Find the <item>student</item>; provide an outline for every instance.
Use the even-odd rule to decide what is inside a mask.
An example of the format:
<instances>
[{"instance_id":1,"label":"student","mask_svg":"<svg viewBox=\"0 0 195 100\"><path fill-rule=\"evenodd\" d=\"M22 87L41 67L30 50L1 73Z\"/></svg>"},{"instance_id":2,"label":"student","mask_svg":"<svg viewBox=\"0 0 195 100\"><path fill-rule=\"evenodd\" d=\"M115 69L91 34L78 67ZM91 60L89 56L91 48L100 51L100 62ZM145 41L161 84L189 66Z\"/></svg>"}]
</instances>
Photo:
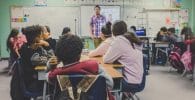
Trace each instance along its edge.
<instances>
[{"instance_id":1,"label":"student","mask_svg":"<svg viewBox=\"0 0 195 100\"><path fill-rule=\"evenodd\" d=\"M113 63L116 61L124 65L124 67L122 71L123 72L122 89L124 91L126 90L135 91L140 89L140 85L142 81L143 73L143 56L142 51L137 49L136 46L141 45L141 42L135 37L131 37L134 35L128 35L130 34L134 34L132 33L127 32L127 26L125 22L123 21L117 21L113 24L112 28L113 36L114 34L115 38L111 44L111 45L106 53L103 57L104 64L105 63Z\"/></svg>"},{"instance_id":2,"label":"student","mask_svg":"<svg viewBox=\"0 0 195 100\"><path fill-rule=\"evenodd\" d=\"M177 38L178 38L176 34L175 33L175 28L171 27L173 28L169 28L167 31L168 37L169 42L173 44L176 42L177 42Z\"/></svg>"},{"instance_id":3,"label":"student","mask_svg":"<svg viewBox=\"0 0 195 100\"><path fill-rule=\"evenodd\" d=\"M89 57L100 56L104 55L105 54L113 39L112 36L111 27L111 23L109 22L107 22L106 25L101 28L101 39L104 40L97 48L89 53Z\"/></svg>"},{"instance_id":4,"label":"student","mask_svg":"<svg viewBox=\"0 0 195 100\"><path fill-rule=\"evenodd\" d=\"M130 28L130 32L134 32L132 33L136 34L136 27L135 26L131 26Z\"/></svg>"},{"instance_id":5,"label":"student","mask_svg":"<svg viewBox=\"0 0 195 100\"><path fill-rule=\"evenodd\" d=\"M71 33L71 31L69 27L65 27L63 30L61 35L63 36L63 35Z\"/></svg>"},{"instance_id":6,"label":"student","mask_svg":"<svg viewBox=\"0 0 195 100\"><path fill-rule=\"evenodd\" d=\"M79 61L81 56L82 48L83 50L83 45L81 39L77 36L71 34L67 34L63 36L62 36L58 42L57 44L55 53L57 57L58 61L63 63L63 67L55 68L54 66L53 68L48 74L49 81L51 82L55 80L57 75L67 75L76 74L87 75L85 74L94 75L100 75L104 77L105 77L107 85L110 91L111 88L112 90L113 85L113 81L110 75L107 74L101 66L100 67L96 61L89 60L80 62ZM50 62L52 62L56 61L56 59L50 59Z\"/></svg>"},{"instance_id":7,"label":"student","mask_svg":"<svg viewBox=\"0 0 195 100\"><path fill-rule=\"evenodd\" d=\"M27 42L22 47L19 52L21 57L20 58L20 66L16 68L20 68L21 69L19 70L23 72L18 72L19 73L23 73L22 76L19 74L19 76L14 74L17 73L17 72L14 72L11 83L11 94L12 100L30 100L30 98L25 98L23 92L24 92L22 87L21 86L21 85L25 85L26 88L25 89L31 92L36 93L41 92L42 94L43 85L43 81L38 80L38 73L35 69L36 66L41 65L46 65L49 55L47 54L46 50L43 49L41 45L39 45L39 43L42 39L42 27L38 25L34 25L36 26L30 26L25 28L24 35L26 36ZM19 85L18 91L17 88L13 88L17 86ZM23 80L23 82L19 81L21 79ZM18 78L19 80L14 80ZM25 84L22 84L23 83Z\"/></svg>"},{"instance_id":8,"label":"student","mask_svg":"<svg viewBox=\"0 0 195 100\"><path fill-rule=\"evenodd\" d=\"M51 48L54 52L56 44L56 40L54 39L52 39L50 29L48 26L43 26L43 40L45 40L47 43L46 42L46 46L44 46L44 49L49 50L51 50ZM41 41L43 42L45 41ZM48 43L48 46L47 44Z\"/></svg>"},{"instance_id":9,"label":"student","mask_svg":"<svg viewBox=\"0 0 195 100\"><path fill-rule=\"evenodd\" d=\"M167 28L165 27L161 27L160 31L157 33L156 41L167 42L168 41L167 36Z\"/></svg>"},{"instance_id":10,"label":"student","mask_svg":"<svg viewBox=\"0 0 195 100\"><path fill-rule=\"evenodd\" d=\"M192 31L190 27L184 27L181 31L181 35L184 41L190 39L191 39L191 38L193 35Z\"/></svg>"},{"instance_id":11,"label":"student","mask_svg":"<svg viewBox=\"0 0 195 100\"><path fill-rule=\"evenodd\" d=\"M19 57L19 52L18 51L19 47L18 49L17 44L18 39L19 31L18 29L12 29L7 39L7 50L10 54L9 60L8 67L7 67L3 70L6 72L8 72L15 60Z\"/></svg>"}]
</instances>

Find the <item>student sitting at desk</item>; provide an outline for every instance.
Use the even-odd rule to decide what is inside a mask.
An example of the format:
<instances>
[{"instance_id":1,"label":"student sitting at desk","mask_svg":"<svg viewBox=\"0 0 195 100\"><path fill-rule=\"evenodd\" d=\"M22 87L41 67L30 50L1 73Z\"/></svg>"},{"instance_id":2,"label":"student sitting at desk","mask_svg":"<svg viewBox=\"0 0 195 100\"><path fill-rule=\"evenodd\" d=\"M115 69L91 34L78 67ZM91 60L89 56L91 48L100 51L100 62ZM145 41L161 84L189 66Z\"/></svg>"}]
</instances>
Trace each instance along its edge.
<instances>
[{"instance_id":1,"label":"student sitting at desk","mask_svg":"<svg viewBox=\"0 0 195 100\"><path fill-rule=\"evenodd\" d=\"M105 54L111 43L113 39L112 36L111 27L111 23L109 22L107 22L106 25L101 28L101 39L104 40L97 48L89 53L89 55L90 57L101 56Z\"/></svg>"},{"instance_id":2,"label":"student sitting at desk","mask_svg":"<svg viewBox=\"0 0 195 100\"><path fill-rule=\"evenodd\" d=\"M37 25L35 26L30 26L26 28L25 27L24 35L26 36L27 42L21 48L19 52L20 54L20 66L16 68L20 68L19 73L23 73L22 75L16 76L14 73L13 75L11 83L11 94L12 100L30 100L30 98L26 97L24 97L24 92L28 91L29 92L38 93L42 93L43 83L43 81L38 80L38 73L35 69L36 66L41 65L46 65L47 59L49 55L47 54L46 50L43 49L39 42L41 41L42 37L42 27ZM21 86L21 85L25 85L25 91ZM16 86L19 86L18 91L16 87ZM17 82L20 80L21 81L18 83ZM14 80L14 79L18 79L18 80ZM23 79L21 80L19 79ZM25 84L22 84L23 83Z\"/></svg>"},{"instance_id":3,"label":"student sitting at desk","mask_svg":"<svg viewBox=\"0 0 195 100\"><path fill-rule=\"evenodd\" d=\"M122 90L126 91L127 90L133 91L140 90L140 83L142 82L143 72L143 55L141 50L137 49L137 46L141 45L141 42L135 37L131 37L134 35L128 35L130 34L134 34L130 32L127 32L127 26L125 22L123 21L118 21L113 24L112 29L113 34L115 37L115 38L111 44L111 45L106 53L103 57L103 61L106 63L113 63L116 61L117 61L123 65L124 65L123 72L124 79L122 82Z\"/></svg>"},{"instance_id":4,"label":"student sitting at desk","mask_svg":"<svg viewBox=\"0 0 195 100\"><path fill-rule=\"evenodd\" d=\"M48 74L48 76L49 82L53 82L52 83L56 80L56 76L59 75L69 75L73 74L86 75L98 75L98 74L104 77L105 77L108 88L111 90L113 86L113 81L110 75L107 74L101 66L100 67L96 61L89 60L80 62L79 62L81 55L82 50L83 48L83 44L81 40L78 36L71 34L66 34L60 38L57 44L55 53L58 61L63 63L63 67L55 68L57 66L51 67L52 69ZM61 98L59 92L60 94L60 89L57 89L56 98ZM50 62L56 62L56 59L54 58L49 61Z\"/></svg>"},{"instance_id":5,"label":"student sitting at desk","mask_svg":"<svg viewBox=\"0 0 195 100\"><path fill-rule=\"evenodd\" d=\"M161 27L160 31L157 33L156 41L167 42L168 41L167 34L167 28L165 27Z\"/></svg>"},{"instance_id":6,"label":"student sitting at desk","mask_svg":"<svg viewBox=\"0 0 195 100\"><path fill-rule=\"evenodd\" d=\"M175 33L175 28L171 27L173 28L169 28L167 31L168 37L169 42L172 44L173 44L178 41L177 40L178 37Z\"/></svg>"}]
</instances>

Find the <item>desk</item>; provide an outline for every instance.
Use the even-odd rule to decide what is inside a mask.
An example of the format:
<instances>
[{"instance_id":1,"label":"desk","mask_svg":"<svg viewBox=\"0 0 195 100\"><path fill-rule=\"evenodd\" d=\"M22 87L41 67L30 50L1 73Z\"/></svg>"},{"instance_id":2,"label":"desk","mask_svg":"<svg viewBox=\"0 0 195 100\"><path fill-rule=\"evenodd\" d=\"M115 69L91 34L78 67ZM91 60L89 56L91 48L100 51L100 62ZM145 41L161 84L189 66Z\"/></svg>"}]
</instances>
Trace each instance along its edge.
<instances>
[{"instance_id":1,"label":"desk","mask_svg":"<svg viewBox=\"0 0 195 100\"><path fill-rule=\"evenodd\" d=\"M87 55L83 55L82 54L81 59L80 61L89 60L95 60L104 67L110 67L114 68L112 67L116 68L120 68L124 67L120 64L106 64L103 62L103 58L101 57L88 57Z\"/></svg>"},{"instance_id":2,"label":"desk","mask_svg":"<svg viewBox=\"0 0 195 100\"><path fill-rule=\"evenodd\" d=\"M104 64L103 61L102 57L97 57L89 58L89 57L84 55L83 57L83 54L80 61L88 60L92 59L90 60L95 60L100 64L101 64L103 68L104 66L105 71L113 78L122 78L123 77L121 73L116 70L115 68L121 68L121 70L123 66L120 64ZM44 77L44 74L41 74L46 70L46 66L38 66L34 68L36 69L35 70L39 71L38 72L38 76L41 76L37 79L42 80L46 79L46 77Z\"/></svg>"},{"instance_id":3,"label":"desk","mask_svg":"<svg viewBox=\"0 0 195 100\"><path fill-rule=\"evenodd\" d=\"M153 60L155 64L157 64L157 60L159 52L163 52L166 56L167 57L166 60L165 65L168 61L168 51L170 43L166 42L156 42L155 41L151 42L151 43L153 47L153 50L152 51L156 52L155 53L153 56ZM154 50L154 48L156 48L155 51Z\"/></svg>"},{"instance_id":4,"label":"desk","mask_svg":"<svg viewBox=\"0 0 195 100\"><path fill-rule=\"evenodd\" d=\"M162 42L152 41L154 42L150 42L150 44L154 44L156 48L161 47L163 47L168 48L170 43L168 42Z\"/></svg>"}]
</instances>

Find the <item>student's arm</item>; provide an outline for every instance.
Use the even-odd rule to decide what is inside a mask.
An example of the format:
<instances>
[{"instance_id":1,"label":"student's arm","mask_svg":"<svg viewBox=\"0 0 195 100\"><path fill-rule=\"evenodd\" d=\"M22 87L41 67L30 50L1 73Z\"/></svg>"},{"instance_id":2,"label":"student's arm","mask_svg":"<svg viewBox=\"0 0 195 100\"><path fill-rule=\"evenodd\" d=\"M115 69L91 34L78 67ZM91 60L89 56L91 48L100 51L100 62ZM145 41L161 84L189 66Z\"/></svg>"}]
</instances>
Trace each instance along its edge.
<instances>
[{"instance_id":1,"label":"student's arm","mask_svg":"<svg viewBox=\"0 0 195 100\"><path fill-rule=\"evenodd\" d=\"M115 62L119 57L120 59L121 54L120 45L120 41L117 40L113 41L113 42L109 48L106 53L103 57L103 62L106 63L111 63Z\"/></svg>"},{"instance_id":2,"label":"student's arm","mask_svg":"<svg viewBox=\"0 0 195 100\"><path fill-rule=\"evenodd\" d=\"M94 50L93 50L87 55L90 57L101 56L105 54L107 49L106 48L110 45L107 43L103 42L99 45L101 46L99 46Z\"/></svg>"},{"instance_id":3,"label":"student's arm","mask_svg":"<svg viewBox=\"0 0 195 100\"><path fill-rule=\"evenodd\" d=\"M38 42L37 45L42 46L47 46L45 47L49 46L49 43L48 42L44 40L40 40L39 44Z\"/></svg>"},{"instance_id":4,"label":"student's arm","mask_svg":"<svg viewBox=\"0 0 195 100\"><path fill-rule=\"evenodd\" d=\"M89 34L90 32L90 36L93 40L94 36L92 29L93 31L93 21L92 16L90 22L89 28L90 26L90 30Z\"/></svg>"},{"instance_id":5,"label":"student's arm","mask_svg":"<svg viewBox=\"0 0 195 100\"><path fill-rule=\"evenodd\" d=\"M105 72L105 69L101 66L99 66L99 71L98 71L100 76L101 76L105 77L107 86L108 86L108 89L111 90L112 89L114 84L113 80L111 76Z\"/></svg>"}]
</instances>

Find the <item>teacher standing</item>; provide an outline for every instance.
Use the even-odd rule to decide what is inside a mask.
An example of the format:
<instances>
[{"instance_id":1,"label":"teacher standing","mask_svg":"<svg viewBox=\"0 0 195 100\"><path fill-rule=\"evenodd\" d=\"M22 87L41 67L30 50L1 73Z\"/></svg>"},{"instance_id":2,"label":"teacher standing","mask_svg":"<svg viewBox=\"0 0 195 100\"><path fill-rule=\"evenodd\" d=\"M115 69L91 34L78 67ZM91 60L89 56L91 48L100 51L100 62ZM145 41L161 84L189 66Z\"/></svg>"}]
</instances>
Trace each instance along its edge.
<instances>
[{"instance_id":1,"label":"teacher standing","mask_svg":"<svg viewBox=\"0 0 195 100\"><path fill-rule=\"evenodd\" d=\"M101 27L105 25L106 23L106 17L105 17L99 13L101 12L100 11L101 9L99 5L97 5L94 7L95 13L96 14L91 17L90 26L90 33L92 40L93 38L95 48L97 48L97 47L101 42L102 41L100 37L101 31Z\"/></svg>"}]
</instances>

